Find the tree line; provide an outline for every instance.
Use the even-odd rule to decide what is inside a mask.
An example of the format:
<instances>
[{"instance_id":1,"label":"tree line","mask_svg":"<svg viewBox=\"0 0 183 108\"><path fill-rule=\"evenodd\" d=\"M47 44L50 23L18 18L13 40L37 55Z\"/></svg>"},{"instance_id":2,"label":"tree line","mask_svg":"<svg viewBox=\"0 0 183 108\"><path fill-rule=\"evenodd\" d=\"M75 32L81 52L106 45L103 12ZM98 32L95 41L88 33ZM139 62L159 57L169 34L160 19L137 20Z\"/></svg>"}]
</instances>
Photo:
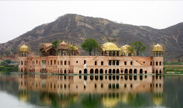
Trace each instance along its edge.
<instances>
[{"instance_id":1,"label":"tree line","mask_svg":"<svg viewBox=\"0 0 183 108\"><path fill-rule=\"evenodd\" d=\"M82 49L88 52L91 57L92 50L93 51L95 55L95 52L99 50L99 45L97 41L93 39L89 38L91 39L86 39L82 45ZM138 57L140 53L144 51L146 51L146 47L143 43L139 41L134 41L136 42L132 42L128 45L131 47L127 47L128 52L131 53L136 52L136 54Z\"/></svg>"}]
</instances>

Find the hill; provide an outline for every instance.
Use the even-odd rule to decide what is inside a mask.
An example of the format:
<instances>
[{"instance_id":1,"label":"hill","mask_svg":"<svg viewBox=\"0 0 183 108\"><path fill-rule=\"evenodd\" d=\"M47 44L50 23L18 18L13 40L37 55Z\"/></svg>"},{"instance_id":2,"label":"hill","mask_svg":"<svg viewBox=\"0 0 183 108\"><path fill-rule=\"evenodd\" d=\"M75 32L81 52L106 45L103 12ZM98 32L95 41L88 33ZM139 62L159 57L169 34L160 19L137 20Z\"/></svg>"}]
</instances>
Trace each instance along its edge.
<instances>
[{"instance_id":1,"label":"hill","mask_svg":"<svg viewBox=\"0 0 183 108\"><path fill-rule=\"evenodd\" d=\"M87 17L79 15L73 14L67 14L65 15L60 17L56 20L53 22L41 25L37 27L36 27L32 30L27 32L16 38L7 42L7 43L0 44L0 54L7 54L12 53L17 54L18 50L21 45L25 44L29 46L32 52L36 52L38 55L39 45L39 44L44 43L51 42L51 43L56 40L63 40L67 42L68 43L73 44L77 46L81 49L81 45L85 39L90 38L92 38L98 41L101 45L106 42L110 40L115 40L116 44L120 47L125 44L129 44L130 42L139 41L140 41L147 46L147 50L144 54L148 56L148 55L150 51L150 45L154 43L158 43L163 44L166 48L166 52L165 59L170 59L181 58L183 55L183 23L180 23L165 29L156 29L146 26L137 26L126 24L117 23L106 19L100 18ZM83 55L85 55L84 51L81 51Z\"/></svg>"}]
</instances>

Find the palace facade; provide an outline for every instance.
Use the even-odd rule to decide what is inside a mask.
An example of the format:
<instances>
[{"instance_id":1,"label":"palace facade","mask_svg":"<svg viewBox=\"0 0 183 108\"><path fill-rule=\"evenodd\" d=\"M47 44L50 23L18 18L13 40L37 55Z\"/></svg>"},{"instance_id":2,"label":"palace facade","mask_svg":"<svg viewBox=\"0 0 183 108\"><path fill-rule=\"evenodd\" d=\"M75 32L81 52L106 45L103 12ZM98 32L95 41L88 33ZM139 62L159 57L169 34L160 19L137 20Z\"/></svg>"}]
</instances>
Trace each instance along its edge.
<instances>
[{"instance_id":1,"label":"palace facade","mask_svg":"<svg viewBox=\"0 0 183 108\"><path fill-rule=\"evenodd\" d=\"M57 48L54 48L51 43L44 43L40 49L40 54L39 56L35 56L31 54L30 55L29 48L25 45L21 46L19 52L19 72L38 73L43 73L64 74L153 74L151 73L162 74L163 72L163 54L164 50L162 46L158 44L153 46L152 53L153 51L153 56L149 57L135 56L135 52L130 52L128 49L129 45L125 45L119 48L115 43L109 42L103 44L100 49L101 55L99 56L80 56L79 53L80 53L77 47L72 45L69 45L63 41L63 42L58 45Z\"/></svg>"}]
</instances>

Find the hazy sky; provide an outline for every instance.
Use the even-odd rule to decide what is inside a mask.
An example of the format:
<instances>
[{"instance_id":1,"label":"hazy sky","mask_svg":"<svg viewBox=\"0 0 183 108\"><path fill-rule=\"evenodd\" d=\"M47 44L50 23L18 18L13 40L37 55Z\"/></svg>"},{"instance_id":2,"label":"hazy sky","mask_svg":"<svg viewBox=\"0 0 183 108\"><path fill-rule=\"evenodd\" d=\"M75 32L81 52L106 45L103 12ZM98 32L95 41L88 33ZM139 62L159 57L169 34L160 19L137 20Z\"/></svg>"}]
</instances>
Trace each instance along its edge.
<instances>
[{"instance_id":1,"label":"hazy sky","mask_svg":"<svg viewBox=\"0 0 183 108\"><path fill-rule=\"evenodd\" d=\"M178 23L183 22L183 1L99 1L43 1L0 1L0 39L0 43L3 43L15 38L31 30L37 26L45 23L49 23L55 20L60 16L70 13L78 14L86 16L99 17L107 19L121 23L136 25L140 25L149 26L154 28L161 29L174 25Z\"/></svg>"}]
</instances>

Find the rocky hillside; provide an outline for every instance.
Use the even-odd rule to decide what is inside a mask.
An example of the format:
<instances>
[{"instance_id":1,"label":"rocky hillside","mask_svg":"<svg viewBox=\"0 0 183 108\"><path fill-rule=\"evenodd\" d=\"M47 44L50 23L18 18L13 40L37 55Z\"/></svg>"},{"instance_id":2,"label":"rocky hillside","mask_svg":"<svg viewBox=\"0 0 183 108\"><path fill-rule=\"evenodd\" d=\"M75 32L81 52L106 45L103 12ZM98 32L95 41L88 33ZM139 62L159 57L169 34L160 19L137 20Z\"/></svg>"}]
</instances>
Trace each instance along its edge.
<instances>
[{"instance_id":1,"label":"rocky hillside","mask_svg":"<svg viewBox=\"0 0 183 108\"><path fill-rule=\"evenodd\" d=\"M32 52L34 52L38 53L40 43L51 42L52 42L56 40L63 40L71 44L73 44L77 46L81 49L81 45L85 39L89 38L93 38L99 42L101 44L102 44L110 40L115 40L119 47L125 44L130 44L128 43L136 41L140 41L143 43L147 46L147 51L143 54L148 55L150 51L150 45L154 43L159 43L163 44L166 48L166 53L165 58L167 59L181 57L183 56L183 23L180 23L176 25L163 29L160 30L145 26L137 26L126 24L116 23L106 19L100 18L87 17L79 15L73 14L68 14L58 18L56 21L46 24L44 24L34 28L33 30L29 31L14 39L6 43L0 44L0 54L5 54L12 53L16 54L18 52L18 48L23 44L24 44L28 45L31 49ZM82 54L87 54L82 51L81 50Z\"/></svg>"}]
</instances>

